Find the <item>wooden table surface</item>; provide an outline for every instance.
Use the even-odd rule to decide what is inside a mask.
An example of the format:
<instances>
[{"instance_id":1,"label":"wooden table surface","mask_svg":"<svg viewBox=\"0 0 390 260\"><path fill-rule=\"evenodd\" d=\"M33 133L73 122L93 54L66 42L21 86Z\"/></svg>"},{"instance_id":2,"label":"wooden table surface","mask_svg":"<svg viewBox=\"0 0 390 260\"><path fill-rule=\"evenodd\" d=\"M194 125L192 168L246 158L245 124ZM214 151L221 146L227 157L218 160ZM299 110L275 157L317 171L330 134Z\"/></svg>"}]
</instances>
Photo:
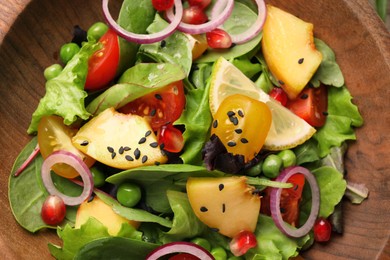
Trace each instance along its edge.
<instances>
[{"instance_id":1,"label":"wooden table surface","mask_svg":"<svg viewBox=\"0 0 390 260\"><path fill-rule=\"evenodd\" d=\"M337 37L332 43L340 60L340 66L349 75L346 80L365 119L365 125L357 136L363 141L352 146L346 162L347 168L354 172L352 179L356 178L365 183L370 189L370 199L359 206L347 204L346 208L353 213L348 213L347 233L343 237L337 237L327 246L318 245L304 257L309 259L390 259L390 136L388 132L390 128L390 37L384 26L375 15L368 0L319 0L311 2L317 9L323 6L334 8L334 12L340 12L339 16L345 15L356 24L337 24L351 30L349 35L357 35L351 42L342 40L343 34L336 30ZM43 92L43 89L33 89L37 83L43 84L43 79L34 77L42 72L43 68L53 62L53 57L45 54L45 48L50 48L51 54L59 46L50 46L45 41L50 41L50 37L44 41L34 42L32 48L23 49L28 42L17 43L21 38L13 27L14 22L31 0L0 0L0 147L4 150L0 154L0 204L3 210L0 216L0 259L50 259L46 243L58 240L54 232L42 232L32 235L20 228L14 220L8 203L7 180L14 159L29 139L25 131L29 123L33 105L24 102L32 100L35 106ZM45 14L46 10L56 4L66 6L68 0L34 0L34 6L28 6L28 14L32 19L22 18L17 25L25 33L29 35L29 28ZM321 15L328 19L332 14L318 12L312 16L322 38L331 40L333 36L326 24L321 22ZM293 5L279 0L281 6L287 10L297 8L306 18L304 0L295 0ZM81 19L92 20L100 15L89 17L80 10L75 8L76 16ZM74 0L78 5L97 4L92 0ZM59 8L49 14L68 18L66 14ZM56 39L64 38L59 29L51 31ZM345 13L343 9L336 9L338 5L353 10ZM375 56L377 60L369 59L369 53ZM27 95L26 100L17 95ZM30 49L41 53L29 53ZM16 102L20 107L11 107ZM12 95L5 88L11 88ZM12 117L8 114L13 112L16 116ZM356 58L350 53L357 52ZM38 34L42 37L47 37L42 33ZM329 255L327 248L332 248ZM66 21L67 25L71 25L70 21ZM278 0L268 0L274 3ZM33 85L30 80L36 80ZM354 69L359 73L353 74ZM44 56L41 60L38 55Z\"/></svg>"}]
</instances>

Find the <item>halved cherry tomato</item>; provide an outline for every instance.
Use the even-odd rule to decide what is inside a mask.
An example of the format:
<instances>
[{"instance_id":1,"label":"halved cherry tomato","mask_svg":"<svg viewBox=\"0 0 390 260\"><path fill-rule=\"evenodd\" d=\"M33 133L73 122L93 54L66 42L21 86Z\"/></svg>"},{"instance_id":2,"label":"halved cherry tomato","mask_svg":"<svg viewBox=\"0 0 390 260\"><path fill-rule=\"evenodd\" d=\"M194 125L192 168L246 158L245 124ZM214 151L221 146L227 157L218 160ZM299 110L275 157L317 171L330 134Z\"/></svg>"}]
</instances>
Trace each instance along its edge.
<instances>
[{"instance_id":1,"label":"halved cherry tomato","mask_svg":"<svg viewBox=\"0 0 390 260\"><path fill-rule=\"evenodd\" d=\"M99 41L103 46L90 57L88 64L88 72L86 81L84 89L89 90L97 90L102 88L106 86L109 82L115 78L117 71L120 56L119 51L119 47L118 36L113 30L109 29L100 39Z\"/></svg>"},{"instance_id":2,"label":"halved cherry tomato","mask_svg":"<svg viewBox=\"0 0 390 260\"><path fill-rule=\"evenodd\" d=\"M74 154L80 157L86 164L89 167L93 165L95 161L94 159L84 154L74 147L70 139L77 133L78 129L74 128L64 125L62 117L56 116L44 116L40 121L38 127L38 132L37 136L41 154L43 158L47 157L55 151L60 150L65 150ZM77 171L72 167L67 164L55 164L52 168L55 173L63 177L68 178L74 178L79 175Z\"/></svg>"},{"instance_id":3,"label":"halved cherry tomato","mask_svg":"<svg viewBox=\"0 0 390 260\"><path fill-rule=\"evenodd\" d=\"M299 222L299 205L301 200L303 188L305 183L305 179L304 175L300 174L295 174L288 179L288 182L293 184L293 188L284 189L282 190L280 202L280 207L282 215L283 220L293 226L298 226ZM270 208L270 194L271 188L266 188L262 194L263 197L261 201L261 213L268 215L271 215Z\"/></svg>"},{"instance_id":4,"label":"halved cherry tomato","mask_svg":"<svg viewBox=\"0 0 390 260\"><path fill-rule=\"evenodd\" d=\"M147 118L150 123L153 130L156 131L161 127L177 120L180 116L185 106L185 97L183 85L182 81L178 81L170 84L162 89L139 98L129 103L123 107L118 110L123 113L127 113L136 114Z\"/></svg>"},{"instance_id":5,"label":"halved cherry tomato","mask_svg":"<svg viewBox=\"0 0 390 260\"><path fill-rule=\"evenodd\" d=\"M287 106L290 110L303 119L311 125L315 127L320 127L324 125L326 120L328 101L327 88L324 84L317 88L308 87L304 89L296 99L288 101Z\"/></svg>"},{"instance_id":6,"label":"halved cherry tomato","mask_svg":"<svg viewBox=\"0 0 390 260\"><path fill-rule=\"evenodd\" d=\"M161 127L158 131L158 142L160 145L163 144L164 150L169 151L167 152L177 153L181 151L183 149L184 145L184 139L181 131L175 127L171 124L169 124Z\"/></svg>"}]
</instances>

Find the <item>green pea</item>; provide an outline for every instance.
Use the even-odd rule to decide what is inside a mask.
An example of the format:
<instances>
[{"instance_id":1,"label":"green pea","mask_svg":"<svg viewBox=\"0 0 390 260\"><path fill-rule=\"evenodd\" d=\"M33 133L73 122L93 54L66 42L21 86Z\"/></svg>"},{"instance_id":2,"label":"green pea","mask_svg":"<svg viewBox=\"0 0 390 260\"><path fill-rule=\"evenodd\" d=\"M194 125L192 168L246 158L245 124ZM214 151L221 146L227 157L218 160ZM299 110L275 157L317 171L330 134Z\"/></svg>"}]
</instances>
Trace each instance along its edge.
<instances>
[{"instance_id":1,"label":"green pea","mask_svg":"<svg viewBox=\"0 0 390 260\"><path fill-rule=\"evenodd\" d=\"M277 155L282 159L283 165L284 168L297 165L296 164L296 158L297 160L295 153L291 150L284 150L280 152Z\"/></svg>"},{"instance_id":2,"label":"green pea","mask_svg":"<svg viewBox=\"0 0 390 260\"><path fill-rule=\"evenodd\" d=\"M87 32L87 37L89 38L91 37L97 41L107 32L108 28L108 27L105 23L101 22L97 22L90 27Z\"/></svg>"},{"instance_id":3,"label":"green pea","mask_svg":"<svg viewBox=\"0 0 390 260\"><path fill-rule=\"evenodd\" d=\"M94 166L90 169L93 179L95 188L96 187L100 187L104 185L105 183L105 179L106 177L104 173L98 168Z\"/></svg>"},{"instance_id":4,"label":"green pea","mask_svg":"<svg viewBox=\"0 0 390 260\"><path fill-rule=\"evenodd\" d=\"M60 74L63 69L63 67L59 64L54 64L52 65L51 65L44 70L44 76L46 80L49 80L56 77Z\"/></svg>"},{"instance_id":5,"label":"green pea","mask_svg":"<svg viewBox=\"0 0 390 260\"><path fill-rule=\"evenodd\" d=\"M256 176L260 175L260 174L262 170L262 166L263 162L261 161L255 165L247 170L245 172L246 175L251 176Z\"/></svg>"},{"instance_id":6,"label":"green pea","mask_svg":"<svg viewBox=\"0 0 390 260\"><path fill-rule=\"evenodd\" d=\"M221 247L214 247L216 248L212 248L210 252L211 254L215 259L216 260L226 260L227 258L227 254L225 250Z\"/></svg>"},{"instance_id":7,"label":"green pea","mask_svg":"<svg viewBox=\"0 0 390 260\"><path fill-rule=\"evenodd\" d=\"M133 183L127 182L120 184L117 191L117 200L124 206L129 207L133 207L140 201L141 197L141 190L139 186Z\"/></svg>"},{"instance_id":8,"label":"green pea","mask_svg":"<svg viewBox=\"0 0 390 260\"><path fill-rule=\"evenodd\" d=\"M75 43L67 43L63 45L60 50L60 58L63 63L66 64L74 57L74 55L78 53L80 49L80 47Z\"/></svg>"},{"instance_id":9,"label":"green pea","mask_svg":"<svg viewBox=\"0 0 390 260\"><path fill-rule=\"evenodd\" d=\"M210 242L206 239L198 237L193 239L192 238L191 242L198 245L202 247L208 251L212 250L211 249L211 245Z\"/></svg>"},{"instance_id":10,"label":"green pea","mask_svg":"<svg viewBox=\"0 0 390 260\"><path fill-rule=\"evenodd\" d=\"M265 159L262 166L262 171L265 176L269 178L275 178L278 176L283 164L282 160L278 155L272 154L270 155L268 155Z\"/></svg>"}]
</instances>

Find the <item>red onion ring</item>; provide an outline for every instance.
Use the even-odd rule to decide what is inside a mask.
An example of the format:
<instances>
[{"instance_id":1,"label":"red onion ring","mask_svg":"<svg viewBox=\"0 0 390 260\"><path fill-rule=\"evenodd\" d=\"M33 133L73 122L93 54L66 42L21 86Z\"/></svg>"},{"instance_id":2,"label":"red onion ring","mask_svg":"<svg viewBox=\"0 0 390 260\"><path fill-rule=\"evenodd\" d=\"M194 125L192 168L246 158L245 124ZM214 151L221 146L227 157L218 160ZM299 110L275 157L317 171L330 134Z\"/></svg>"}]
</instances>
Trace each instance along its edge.
<instances>
[{"instance_id":1,"label":"red onion ring","mask_svg":"<svg viewBox=\"0 0 390 260\"><path fill-rule=\"evenodd\" d=\"M213 260L214 258L208 251L201 247L193 243L180 241L181 242L173 242L165 244L157 248L150 253L146 258L146 260L156 260L163 256L164 256L175 253L185 253L190 254L199 258L199 259L206 260Z\"/></svg>"},{"instance_id":2,"label":"red onion ring","mask_svg":"<svg viewBox=\"0 0 390 260\"><path fill-rule=\"evenodd\" d=\"M310 186L312 195L312 202L311 211L309 216L305 224L299 228L295 228L285 223L282 218L280 210L280 201L282 189L278 188L272 188L270 196L270 204L271 214L274 221L277 227L285 234L291 237L301 237L307 234L312 228L314 224L319 212L320 198L319 188L315 178L311 172L305 168L300 166L293 166L287 168L283 170L276 180L280 182L287 182L290 177L298 173L303 174L308 182Z\"/></svg>"},{"instance_id":3,"label":"red onion ring","mask_svg":"<svg viewBox=\"0 0 390 260\"><path fill-rule=\"evenodd\" d=\"M59 150L54 152L45 159L42 165L41 173L42 177L43 183L46 188L51 195L56 195L62 198L65 204L73 206L80 204L91 196L93 189L93 178L91 173L89 169L83 161L77 156L72 153L63 150ZM51 167L58 163L64 163L69 165L73 167L80 175L83 181L83 190L79 197L71 197L64 194L57 190L52 180L51 173Z\"/></svg>"},{"instance_id":4,"label":"red onion ring","mask_svg":"<svg viewBox=\"0 0 390 260\"><path fill-rule=\"evenodd\" d=\"M210 21L202 24L196 25L194 25L182 22L177 26L177 29L183 32L191 34L200 34L205 33L211 31L221 25L228 19L231 14L234 7L234 0L217 0L216 4L214 5L213 9L220 10L222 9L221 5L226 1L226 5L223 11L218 13L220 14L216 17L213 17ZM173 22L176 15L177 18L177 12L175 16L174 17L173 10L174 9L171 9L167 11L167 19ZM216 12L218 11L213 11Z\"/></svg>"},{"instance_id":5,"label":"red onion ring","mask_svg":"<svg viewBox=\"0 0 390 260\"><path fill-rule=\"evenodd\" d=\"M175 14L172 18L172 22L164 29L158 33L148 34L139 34L130 32L124 29L119 25L117 23L112 17L109 10L108 5L109 0L103 0L102 2L103 14L105 19L110 27L121 37L128 41L134 42L140 44L145 44L158 42L173 34L175 30L178 26L181 21L183 14L183 9L181 0L175 0L174 4L175 10ZM173 12L173 6L169 11Z\"/></svg>"},{"instance_id":6,"label":"red onion ring","mask_svg":"<svg viewBox=\"0 0 390 260\"><path fill-rule=\"evenodd\" d=\"M266 7L264 0L255 0L256 3L258 8L258 15L256 20L249 29L242 33L236 35L232 35L230 34L232 42L236 44L241 44L246 42L252 39L260 33L264 25L266 18L267 14Z\"/></svg>"}]
</instances>

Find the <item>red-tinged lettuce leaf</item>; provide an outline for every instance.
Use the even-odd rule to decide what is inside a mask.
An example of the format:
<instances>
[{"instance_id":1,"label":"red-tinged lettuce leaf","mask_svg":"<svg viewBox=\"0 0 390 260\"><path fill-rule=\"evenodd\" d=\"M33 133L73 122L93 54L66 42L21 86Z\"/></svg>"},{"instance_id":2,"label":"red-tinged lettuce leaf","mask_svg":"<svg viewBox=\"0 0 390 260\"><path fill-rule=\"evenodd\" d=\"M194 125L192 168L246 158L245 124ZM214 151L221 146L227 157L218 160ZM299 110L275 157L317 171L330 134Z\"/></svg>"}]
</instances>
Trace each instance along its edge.
<instances>
[{"instance_id":1,"label":"red-tinged lettuce leaf","mask_svg":"<svg viewBox=\"0 0 390 260\"><path fill-rule=\"evenodd\" d=\"M84 120L88 119L90 115L85 108L84 101L88 94L84 90L84 86L88 70L88 60L91 55L100 48L101 44L99 43L87 42L79 51L67 64L61 73L56 77L47 81L45 86L46 88L46 93L41 99L36 110L35 111L32 116L32 120L27 131L30 135L36 133L39 121L43 116L52 115L57 115L63 117L65 125L69 125L75 122L79 118Z\"/></svg>"}]
</instances>

